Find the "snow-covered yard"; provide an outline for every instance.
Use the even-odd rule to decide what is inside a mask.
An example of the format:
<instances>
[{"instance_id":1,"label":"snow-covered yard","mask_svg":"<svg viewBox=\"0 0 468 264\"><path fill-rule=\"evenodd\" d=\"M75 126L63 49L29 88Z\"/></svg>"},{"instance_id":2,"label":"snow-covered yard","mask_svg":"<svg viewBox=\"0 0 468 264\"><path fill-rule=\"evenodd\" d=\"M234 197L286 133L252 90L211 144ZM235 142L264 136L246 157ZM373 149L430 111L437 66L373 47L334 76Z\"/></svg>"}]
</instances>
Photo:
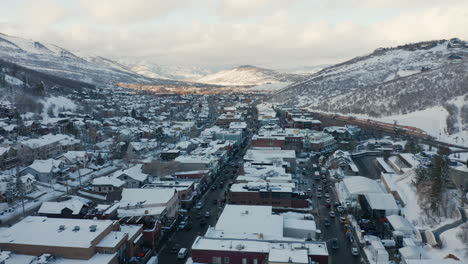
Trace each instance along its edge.
<instances>
[{"instance_id":1,"label":"snow-covered yard","mask_svg":"<svg viewBox=\"0 0 468 264\"><path fill-rule=\"evenodd\" d=\"M462 231L462 225L457 227L449 230L441 234L440 237L443 244L442 248L438 249L427 246L426 247L430 255L434 258L442 259L443 258L450 254L452 254L464 261L466 263L468 263L468 245L464 243L460 238L459 235Z\"/></svg>"},{"instance_id":2,"label":"snow-covered yard","mask_svg":"<svg viewBox=\"0 0 468 264\"><path fill-rule=\"evenodd\" d=\"M66 189L64 186L56 184L52 187L37 186L38 190L35 192L46 193L34 200L25 200L25 211L28 211L40 206L43 202L52 200L57 198L65 193ZM19 200L9 207L12 211L5 212L0 216L0 220L3 222L8 221L22 214L22 204L20 200Z\"/></svg>"}]
</instances>

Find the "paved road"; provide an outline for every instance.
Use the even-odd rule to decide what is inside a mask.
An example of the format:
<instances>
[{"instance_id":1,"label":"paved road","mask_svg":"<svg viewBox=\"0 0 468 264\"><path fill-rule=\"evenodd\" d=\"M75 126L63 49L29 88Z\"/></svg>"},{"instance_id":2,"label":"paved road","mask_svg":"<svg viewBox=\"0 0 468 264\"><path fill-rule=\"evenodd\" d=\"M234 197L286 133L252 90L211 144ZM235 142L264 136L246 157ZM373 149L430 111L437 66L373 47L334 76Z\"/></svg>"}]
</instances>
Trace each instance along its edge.
<instances>
[{"instance_id":1,"label":"paved road","mask_svg":"<svg viewBox=\"0 0 468 264\"><path fill-rule=\"evenodd\" d=\"M329 215L332 209L326 207L326 198L323 196L326 191L322 191L322 198L317 198L316 194L318 186L325 188L325 184L323 184L321 180L314 180L312 169L307 171L310 173L303 177L307 185L303 187L304 189L311 188L313 192L313 210L317 227L322 233L321 240L326 241L331 261L332 264L340 264L344 263L349 264L353 264L364 263L359 256L352 256L351 251L352 244L351 244L346 236L344 226L339 220L340 214L335 211L337 217L331 218ZM331 184L329 184L328 191L332 205L337 200ZM339 243L339 249L332 249L331 242L334 238L337 238ZM326 219L329 219L331 225L327 227L324 224ZM327 182L330 182L329 177Z\"/></svg>"},{"instance_id":2,"label":"paved road","mask_svg":"<svg viewBox=\"0 0 468 264\"><path fill-rule=\"evenodd\" d=\"M214 190L209 189L205 194L202 199L204 202L204 207L199 210L192 208L189 212L190 221L192 224L192 229L188 230L178 230L162 247L159 251L159 261L164 264L169 263L185 263L187 259L181 260L177 259L177 254L170 251L173 247L190 249L197 236L204 235L209 225L214 227L224 207L225 206L220 204L220 200L224 199L228 188L229 181L234 179L237 175L237 173L233 173L236 169L228 164L219 174L213 185L218 187ZM252 133L248 133L246 145L234 156L231 162L234 164L238 164L247 150L251 140ZM202 218L207 220L207 225L201 226L200 223ZM211 215L209 218L205 218L204 215L208 210ZM201 214L201 218L197 218L197 214ZM219 201L215 206L214 200ZM224 185L220 184L224 181ZM191 256L190 252L187 256Z\"/></svg>"},{"instance_id":3,"label":"paved road","mask_svg":"<svg viewBox=\"0 0 468 264\"><path fill-rule=\"evenodd\" d=\"M172 253L171 249L175 246L179 248L186 248L190 249L196 237L204 234L209 226L214 226L216 223L218 218L221 213L223 208L218 204L215 205L213 201L218 200L223 197L228 185L229 176L222 176L228 174L221 173L219 177L215 181L215 185L219 186L214 190L208 190L203 199L205 201L203 209L198 210L193 207L189 213L192 229L188 230L179 230L164 245L159 253L159 259L160 263L185 263L186 260L177 260L177 253ZM201 219L206 219L207 224L203 226L200 225ZM210 212L211 216L208 218L204 217L205 212ZM224 184L221 189L219 188L221 180L224 180ZM196 216L201 213L201 217L199 220ZM230 166L228 170L233 170Z\"/></svg>"}]
</instances>

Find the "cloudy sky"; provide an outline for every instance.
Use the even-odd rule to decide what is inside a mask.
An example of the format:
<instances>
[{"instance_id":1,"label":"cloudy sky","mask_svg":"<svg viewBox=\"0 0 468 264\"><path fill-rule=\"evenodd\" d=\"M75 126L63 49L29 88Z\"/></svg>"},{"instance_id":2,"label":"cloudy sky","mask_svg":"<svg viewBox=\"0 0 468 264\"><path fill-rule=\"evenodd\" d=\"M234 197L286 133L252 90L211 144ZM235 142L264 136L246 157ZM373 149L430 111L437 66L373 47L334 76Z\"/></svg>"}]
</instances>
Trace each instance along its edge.
<instances>
[{"instance_id":1,"label":"cloudy sky","mask_svg":"<svg viewBox=\"0 0 468 264\"><path fill-rule=\"evenodd\" d=\"M114 58L129 57L142 58L163 64L178 64L216 67L229 65L252 64L276 68L292 68L333 63L368 53L378 47L391 46L417 41L457 37L468 39L468 0L463 0L0 0L0 32L56 44L65 48Z\"/></svg>"}]
</instances>

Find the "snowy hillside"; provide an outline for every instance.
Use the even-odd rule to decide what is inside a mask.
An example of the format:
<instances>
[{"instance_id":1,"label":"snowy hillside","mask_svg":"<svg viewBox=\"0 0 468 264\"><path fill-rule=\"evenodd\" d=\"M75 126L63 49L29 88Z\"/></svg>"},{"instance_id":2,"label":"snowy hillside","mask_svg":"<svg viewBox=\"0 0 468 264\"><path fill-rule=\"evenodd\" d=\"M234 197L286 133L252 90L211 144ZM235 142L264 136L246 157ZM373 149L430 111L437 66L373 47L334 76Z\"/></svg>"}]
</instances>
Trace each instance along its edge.
<instances>
[{"instance_id":1,"label":"snowy hillside","mask_svg":"<svg viewBox=\"0 0 468 264\"><path fill-rule=\"evenodd\" d=\"M302 76L293 74L285 74L277 72L273 70L266 69L253 66L249 65L244 65L232 69L226 70L211 74L205 76L194 80L194 81L202 83L231 86L255 86L268 84L273 83L287 82L296 81L300 80Z\"/></svg>"},{"instance_id":2,"label":"snowy hillside","mask_svg":"<svg viewBox=\"0 0 468 264\"><path fill-rule=\"evenodd\" d=\"M119 62L138 74L151 78L167 79L176 80L183 80L196 79L208 74L211 74L213 71L199 67L193 66L166 65L157 64L152 62L148 60L141 60L130 58L123 58L118 60Z\"/></svg>"},{"instance_id":3,"label":"snowy hillside","mask_svg":"<svg viewBox=\"0 0 468 264\"><path fill-rule=\"evenodd\" d=\"M433 129L434 134L455 134L460 132L468 126L468 117L463 113L467 112L468 103L464 98L468 93L468 43L457 39L424 42L399 46L395 48L381 48L368 55L360 57L329 67L309 76L306 81L295 83L278 92L272 99L281 102L287 101L289 103L327 112L364 115L374 118L382 118L390 116L404 116L410 113L434 107L443 107L447 111L446 124ZM448 102L457 99L455 106Z\"/></svg>"},{"instance_id":4,"label":"snowy hillside","mask_svg":"<svg viewBox=\"0 0 468 264\"><path fill-rule=\"evenodd\" d=\"M166 80L154 79L143 76L116 62L99 56L90 56L72 52L52 44L46 44L31 40L5 35L0 33L0 57L4 60L12 62L27 68L69 79L86 82L91 84L106 85L114 82L147 83L165 83L170 81Z\"/></svg>"}]
</instances>

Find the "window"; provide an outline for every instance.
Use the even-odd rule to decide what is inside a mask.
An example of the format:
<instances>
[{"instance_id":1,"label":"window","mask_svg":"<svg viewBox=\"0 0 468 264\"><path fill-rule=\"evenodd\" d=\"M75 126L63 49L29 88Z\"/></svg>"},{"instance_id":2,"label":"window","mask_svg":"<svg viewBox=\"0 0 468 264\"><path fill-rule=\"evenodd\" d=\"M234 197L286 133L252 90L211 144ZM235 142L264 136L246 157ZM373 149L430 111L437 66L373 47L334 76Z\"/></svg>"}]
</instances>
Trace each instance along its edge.
<instances>
[{"instance_id":1,"label":"window","mask_svg":"<svg viewBox=\"0 0 468 264\"><path fill-rule=\"evenodd\" d=\"M224 257L224 263L226 264L230 263L230 258L228 257Z\"/></svg>"},{"instance_id":2,"label":"window","mask_svg":"<svg viewBox=\"0 0 468 264\"><path fill-rule=\"evenodd\" d=\"M215 264L222 264L222 258L220 257L213 257L212 260L213 260L212 263Z\"/></svg>"},{"instance_id":3,"label":"window","mask_svg":"<svg viewBox=\"0 0 468 264\"><path fill-rule=\"evenodd\" d=\"M248 264L248 262L247 258L242 258L242 264Z\"/></svg>"}]
</instances>

